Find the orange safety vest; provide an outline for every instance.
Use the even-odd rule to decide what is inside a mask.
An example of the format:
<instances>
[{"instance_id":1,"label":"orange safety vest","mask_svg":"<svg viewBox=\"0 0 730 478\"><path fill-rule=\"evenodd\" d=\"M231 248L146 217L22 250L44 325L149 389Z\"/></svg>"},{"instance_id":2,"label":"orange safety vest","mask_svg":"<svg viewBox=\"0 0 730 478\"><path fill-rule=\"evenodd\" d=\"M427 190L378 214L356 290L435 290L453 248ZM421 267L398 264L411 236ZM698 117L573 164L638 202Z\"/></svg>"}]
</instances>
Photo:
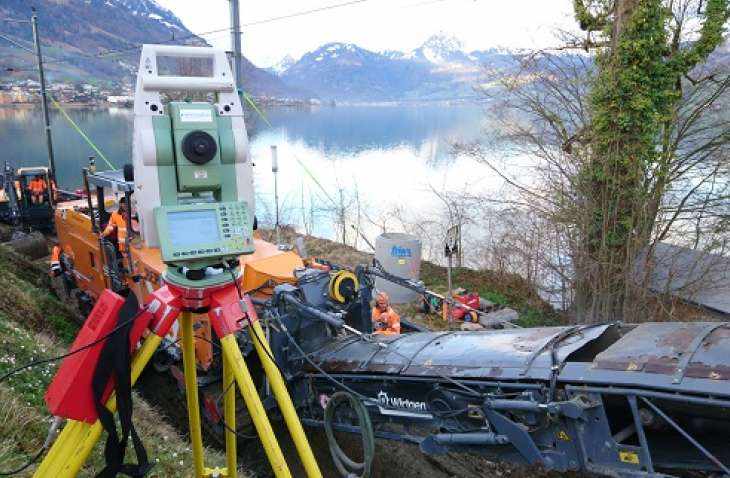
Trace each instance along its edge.
<instances>
[{"instance_id":1,"label":"orange safety vest","mask_svg":"<svg viewBox=\"0 0 730 478\"><path fill-rule=\"evenodd\" d=\"M32 193L37 194L41 194L45 191L46 187L46 186L45 182L41 179L35 179L30 182L29 187Z\"/></svg>"},{"instance_id":2,"label":"orange safety vest","mask_svg":"<svg viewBox=\"0 0 730 478\"><path fill-rule=\"evenodd\" d=\"M119 212L115 211L111 215L108 223L103 233L104 237L106 237L113 233L116 228L118 247L122 253L126 250L127 227L125 218Z\"/></svg>"},{"instance_id":3,"label":"orange safety vest","mask_svg":"<svg viewBox=\"0 0 730 478\"><path fill-rule=\"evenodd\" d=\"M376 305L372 310L372 314L371 318L375 331L373 333L387 335L396 335L400 334L400 316L389 306L385 312L382 312ZM383 325L379 327L376 325L381 322Z\"/></svg>"}]
</instances>

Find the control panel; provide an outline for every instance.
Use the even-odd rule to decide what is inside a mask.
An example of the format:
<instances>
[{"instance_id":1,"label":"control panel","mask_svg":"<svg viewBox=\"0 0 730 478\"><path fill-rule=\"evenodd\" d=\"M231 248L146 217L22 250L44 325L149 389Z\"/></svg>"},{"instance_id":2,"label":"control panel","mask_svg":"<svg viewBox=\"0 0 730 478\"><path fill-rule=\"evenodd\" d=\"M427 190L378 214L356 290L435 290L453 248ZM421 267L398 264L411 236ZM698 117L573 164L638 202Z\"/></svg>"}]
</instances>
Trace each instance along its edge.
<instances>
[{"instance_id":1,"label":"control panel","mask_svg":"<svg viewBox=\"0 0 730 478\"><path fill-rule=\"evenodd\" d=\"M159 234L162 258L164 262L173 262L191 261L213 257L233 256L254 253L254 246L248 208L246 202L217 202L155 207L155 217Z\"/></svg>"}]
</instances>

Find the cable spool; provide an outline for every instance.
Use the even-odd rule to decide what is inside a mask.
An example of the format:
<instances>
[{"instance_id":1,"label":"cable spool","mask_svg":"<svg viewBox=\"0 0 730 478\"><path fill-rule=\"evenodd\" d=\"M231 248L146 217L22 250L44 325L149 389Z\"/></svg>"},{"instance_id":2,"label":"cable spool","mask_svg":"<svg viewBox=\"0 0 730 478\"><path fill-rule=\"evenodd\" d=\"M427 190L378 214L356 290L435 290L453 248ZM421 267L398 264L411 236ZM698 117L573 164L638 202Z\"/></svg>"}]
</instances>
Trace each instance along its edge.
<instances>
[{"instance_id":1,"label":"cable spool","mask_svg":"<svg viewBox=\"0 0 730 478\"><path fill-rule=\"evenodd\" d=\"M369 414L363 403L351 393L341 391L333 394L327 403L324 413L324 426L331 454L335 465L343 478L368 478L371 474L371 470L375 452L375 439ZM359 464L346 455L339 445L334 435L333 424L336 407L343 403L348 403L357 415L362 439L363 451L363 462Z\"/></svg>"},{"instance_id":2,"label":"cable spool","mask_svg":"<svg viewBox=\"0 0 730 478\"><path fill-rule=\"evenodd\" d=\"M339 270L331 276L329 284L329 295L331 299L339 303L344 304L353 300L359 287L359 282L355 274L347 270Z\"/></svg>"}]
</instances>

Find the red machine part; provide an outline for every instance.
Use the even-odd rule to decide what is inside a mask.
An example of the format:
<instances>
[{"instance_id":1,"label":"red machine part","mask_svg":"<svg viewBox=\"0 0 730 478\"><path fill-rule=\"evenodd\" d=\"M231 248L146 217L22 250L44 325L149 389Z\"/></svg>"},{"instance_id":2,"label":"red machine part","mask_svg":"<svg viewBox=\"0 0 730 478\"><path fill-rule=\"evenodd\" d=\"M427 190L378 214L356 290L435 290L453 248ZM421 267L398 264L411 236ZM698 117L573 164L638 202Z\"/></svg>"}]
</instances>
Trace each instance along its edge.
<instances>
[{"instance_id":1,"label":"red machine part","mask_svg":"<svg viewBox=\"0 0 730 478\"><path fill-rule=\"evenodd\" d=\"M46 392L45 399L49 411L55 416L91 423L96 421L98 417L94 403L92 384L93 376L102 350L106 341L104 337L111 333L117 325L119 312L126 299L107 289L102 293L73 343L71 351L82 350L65 358ZM142 338L144 332L150 325L151 321L164 322L168 330L171 322L166 315L176 315L177 310L172 307L159 307L153 312L148 308L136 316L129 335L130 350L132 354ZM114 387L114 381L110 380L102 397L102 402L106 402ZM92 347L83 348L99 340Z\"/></svg>"},{"instance_id":2,"label":"red machine part","mask_svg":"<svg viewBox=\"0 0 730 478\"><path fill-rule=\"evenodd\" d=\"M243 297L243 307L242 307L236 288L232 286L214 292L211 297L209 315L213 327L218 337L222 338L230 334L235 333L248 325L248 320L244 320L247 314L252 323L258 320L258 319L253 303L248 295Z\"/></svg>"},{"instance_id":3,"label":"red machine part","mask_svg":"<svg viewBox=\"0 0 730 478\"><path fill-rule=\"evenodd\" d=\"M126 299L107 289L100 296L73 344L71 351L80 350L64 360L45 394L45 401L50 412L55 416L92 423L98 419L96 411L92 386L92 379L102 350L106 341L104 337L112 332L117 325L119 312ZM149 295L145 308L135 318L129 336L130 350L133 354L143 336L148 329L159 336L164 337L178 316L185 300L180 290L166 285ZM210 303L209 316L219 337L234 333L244 326L241 322L245 316L235 287L229 286L204 291L200 299ZM249 317L253 321L258 320L252 301L247 295L243 301ZM107 400L113 390L114 382L112 379L107 386L102 398L103 403ZM93 343L92 347L84 348Z\"/></svg>"},{"instance_id":4,"label":"red machine part","mask_svg":"<svg viewBox=\"0 0 730 478\"><path fill-rule=\"evenodd\" d=\"M49 411L56 416L92 423L97 419L92 388L92 380L96 364L105 342L104 340L82 351L67 357L62 363L46 392L45 399ZM124 303L124 298L109 290L105 290L99 298L72 345L71 351L78 350L109 334L115 327L119 311ZM111 392L112 384L108 384L106 396Z\"/></svg>"},{"instance_id":5,"label":"red machine part","mask_svg":"<svg viewBox=\"0 0 730 478\"><path fill-rule=\"evenodd\" d=\"M476 293L470 293L466 294L460 295L455 295L454 298L457 301L473 309L479 310L480 302L480 296ZM469 310L456 306L454 306L451 313L454 320L464 320L466 316L470 314Z\"/></svg>"}]
</instances>

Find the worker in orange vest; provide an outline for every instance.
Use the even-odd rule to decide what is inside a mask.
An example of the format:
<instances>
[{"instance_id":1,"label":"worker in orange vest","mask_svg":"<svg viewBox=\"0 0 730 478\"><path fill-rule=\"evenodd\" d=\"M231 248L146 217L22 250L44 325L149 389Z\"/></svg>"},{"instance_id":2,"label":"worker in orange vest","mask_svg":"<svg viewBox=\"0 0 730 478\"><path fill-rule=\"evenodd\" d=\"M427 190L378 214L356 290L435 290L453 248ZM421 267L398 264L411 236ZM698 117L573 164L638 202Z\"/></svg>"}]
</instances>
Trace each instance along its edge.
<instances>
[{"instance_id":1,"label":"worker in orange vest","mask_svg":"<svg viewBox=\"0 0 730 478\"><path fill-rule=\"evenodd\" d=\"M100 233L100 238L107 238L116 232L116 236L118 245L119 252L126 252L127 225L126 220L128 203L124 197L119 200L118 208L117 211L112 212L110 216L109 221L104 231Z\"/></svg>"},{"instance_id":2,"label":"worker in orange vest","mask_svg":"<svg viewBox=\"0 0 730 478\"><path fill-rule=\"evenodd\" d=\"M376 297L376 303L372 310L372 314L371 318L375 335L376 334L389 335L396 335L400 334L400 318L390 305L389 296L384 292L379 292Z\"/></svg>"},{"instance_id":3,"label":"worker in orange vest","mask_svg":"<svg viewBox=\"0 0 730 478\"><path fill-rule=\"evenodd\" d=\"M61 249L59 245L55 244L52 250L50 265L50 272L52 276L59 276L62 271L60 260Z\"/></svg>"},{"instance_id":4,"label":"worker in orange vest","mask_svg":"<svg viewBox=\"0 0 730 478\"><path fill-rule=\"evenodd\" d=\"M46 183L40 175L37 175L29 184L28 188L30 191L32 204L42 204L44 201L44 195L46 191L47 187Z\"/></svg>"}]
</instances>

